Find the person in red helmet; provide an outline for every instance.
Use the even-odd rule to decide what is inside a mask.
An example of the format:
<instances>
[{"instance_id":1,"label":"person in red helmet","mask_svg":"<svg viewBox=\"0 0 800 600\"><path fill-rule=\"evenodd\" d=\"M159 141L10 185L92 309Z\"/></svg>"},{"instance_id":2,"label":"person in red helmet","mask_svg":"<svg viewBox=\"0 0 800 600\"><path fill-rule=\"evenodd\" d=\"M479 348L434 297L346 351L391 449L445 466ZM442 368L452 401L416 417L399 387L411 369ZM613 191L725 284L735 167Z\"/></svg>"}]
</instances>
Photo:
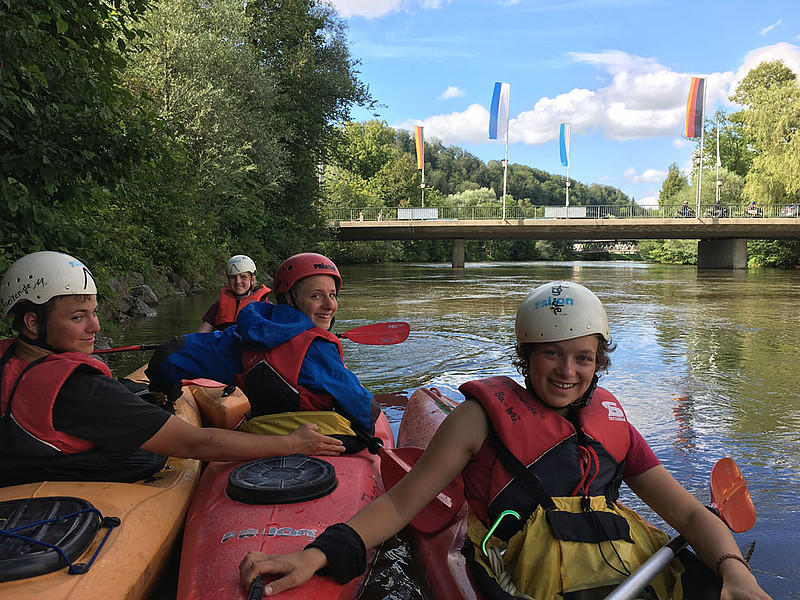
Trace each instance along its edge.
<instances>
[{"instance_id":1,"label":"person in red helmet","mask_svg":"<svg viewBox=\"0 0 800 600\"><path fill-rule=\"evenodd\" d=\"M251 302L268 302L268 295L271 290L266 285L257 283L256 278L257 269L255 263L248 255L234 255L227 261L226 268L227 283L220 289L219 299L210 306L208 310L202 318L202 323L198 329L198 333L205 333L226 328L234 325L241 309Z\"/></svg>"},{"instance_id":2,"label":"person in red helmet","mask_svg":"<svg viewBox=\"0 0 800 600\"><path fill-rule=\"evenodd\" d=\"M301 253L288 258L276 271L273 280L277 304L252 303L241 310L236 325L223 331L187 335L162 344L151 360L147 373L152 389L169 395L176 393L178 381L185 378L206 377L225 383L236 384L244 391L251 403L250 419L244 425L244 430L261 431L259 417L278 413L312 411L331 411L343 416L349 421L328 434L340 434L350 449L362 445L354 438L356 430L372 432L379 411L372 395L344 364L341 343L330 331L338 308L338 295L343 280L335 263L321 254Z\"/></svg>"}]
</instances>

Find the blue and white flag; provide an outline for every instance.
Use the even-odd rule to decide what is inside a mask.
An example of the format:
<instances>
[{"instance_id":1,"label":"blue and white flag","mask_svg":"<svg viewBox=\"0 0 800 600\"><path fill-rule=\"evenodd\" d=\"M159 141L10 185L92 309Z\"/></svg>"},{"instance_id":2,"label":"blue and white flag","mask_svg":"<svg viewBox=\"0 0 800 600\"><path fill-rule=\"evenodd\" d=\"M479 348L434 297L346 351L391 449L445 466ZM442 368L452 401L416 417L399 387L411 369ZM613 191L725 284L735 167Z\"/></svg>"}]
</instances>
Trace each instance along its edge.
<instances>
[{"instance_id":1,"label":"blue and white flag","mask_svg":"<svg viewBox=\"0 0 800 600\"><path fill-rule=\"evenodd\" d=\"M568 167L569 165L570 132L570 123L562 123L560 126L560 158L562 166Z\"/></svg>"},{"instance_id":2,"label":"blue and white flag","mask_svg":"<svg viewBox=\"0 0 800 600\"><path fill-rule=\"evenodd\" d=\"M494 91L491 106L489 126L489 138L494 140L501 139L507 141L509 116L509 106L510 84L506 83L496 82L494 87Z\"/></svg>"}]
</instances>

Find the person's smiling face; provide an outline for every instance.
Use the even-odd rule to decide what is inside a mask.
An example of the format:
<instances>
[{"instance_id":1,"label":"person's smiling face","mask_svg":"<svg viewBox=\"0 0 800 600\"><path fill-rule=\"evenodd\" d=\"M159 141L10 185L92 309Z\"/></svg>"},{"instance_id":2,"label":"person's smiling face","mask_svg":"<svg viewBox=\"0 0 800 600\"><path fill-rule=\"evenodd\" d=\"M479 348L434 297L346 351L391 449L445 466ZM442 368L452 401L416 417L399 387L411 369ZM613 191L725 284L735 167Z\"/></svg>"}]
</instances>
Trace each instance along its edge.
<instances>
[{"instance_id":1,"label":"person's smiling face","mask_svg":"<svg viewBox=\"0 0 800 600\"><path fill-rule=\"evenodd\" d=\"M95 295L71 295L56 297L53 305L47 316L46 343L51 347L60 352L70 351L90 354L94 351L95 336L100 330L99 320L96 313L98 304Z\"/></svg>"},{"instance_id":2,"label":"person's smiling face","mask_svg":"<svg viewBox=\"0 0 800 600\"><path fill-rule=\"evenodd\" d=\"M311 318L315 325L325 330L329 330L338 307L338 303L336 287L336 280L330 275L313 275L303 279L293 286L291 293L296 308Z\"/></svg>"},{"instance_id":3,"label":"person's smiling face","mask_svg":"<svg viewBox=\"0 0 800 600\"><path fill-rule=\"evenodd\" d=\"M247 294L250 290L252 286L254 278L253 274L249 272L243 272L237 274L228 276L228 287L235 295L240 296Z\"/></svg>"},{"instance_id":4,"label":"person's smiling face","mask_svg":"<svg viewBox=\"0 0 800 600\"><path fill-rule=\"evenodd\" d=\"M564 341L535 343L529 355L529 370L531 384L538 395L546 404L556 410L564 408L582 397L591 383L596 371L596 360L599 343L597 336L589 335Z\"/></svg>"}]
</instances>

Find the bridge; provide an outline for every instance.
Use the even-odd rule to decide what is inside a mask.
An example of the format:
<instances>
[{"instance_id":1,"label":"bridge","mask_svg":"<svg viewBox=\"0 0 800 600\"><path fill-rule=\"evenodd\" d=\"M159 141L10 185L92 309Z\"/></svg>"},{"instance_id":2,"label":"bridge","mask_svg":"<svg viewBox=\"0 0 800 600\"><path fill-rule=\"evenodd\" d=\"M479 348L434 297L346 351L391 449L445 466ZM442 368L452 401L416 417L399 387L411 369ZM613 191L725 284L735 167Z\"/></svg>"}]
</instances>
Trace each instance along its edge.
<instances>
[{"instance_id":1,"label":"bridge","mask_svg":"<svg viewBox=\"0 0 800 600\"><path fill-rule=\"evenodd\" d=\"M747 267L746 239L800 239L800 217L780 217L780 207L768 207L757 217L749 217L743 207L724 207L726 217L709 216L714 212L712 206L701 207L702 217L678 216L675 207L636 206L572 206L568 207L536 206L507 209L503 220L500 207L399 208L377 207L331 210L328 215L328 225L336 238L342 241L452 239L452 263L454 267L464 267L464 239L504 239L573 240L621 242L645 239L698 239L698 269L737 269Z\"/></svg>"}]
</instances>

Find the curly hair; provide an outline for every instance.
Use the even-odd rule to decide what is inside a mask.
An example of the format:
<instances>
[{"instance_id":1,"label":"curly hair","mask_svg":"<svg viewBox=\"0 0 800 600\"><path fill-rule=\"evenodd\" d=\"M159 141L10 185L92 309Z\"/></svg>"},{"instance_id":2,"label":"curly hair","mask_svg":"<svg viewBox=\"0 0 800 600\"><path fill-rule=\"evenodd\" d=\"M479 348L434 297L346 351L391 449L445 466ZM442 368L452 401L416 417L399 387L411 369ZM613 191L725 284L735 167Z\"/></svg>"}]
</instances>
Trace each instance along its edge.
<instances>
[{"instance_id":1,"label":"curly hair","mask_svg":"<svg viewBox=\"0 0 800 600\"><path fill-rule=\"evenodd\" d=\"M530 371L529 367L530 355L536 343L523 343L515 346L515 355L512 359L512 364L525 379L526 385L530 380ZM607 371L611 363L609 354L616 349L616 344L610 341L606 341L600 334L594 334L598 339L598 348L596 358L595 373L602 371Z\"/></svg>"}]
</instances>

